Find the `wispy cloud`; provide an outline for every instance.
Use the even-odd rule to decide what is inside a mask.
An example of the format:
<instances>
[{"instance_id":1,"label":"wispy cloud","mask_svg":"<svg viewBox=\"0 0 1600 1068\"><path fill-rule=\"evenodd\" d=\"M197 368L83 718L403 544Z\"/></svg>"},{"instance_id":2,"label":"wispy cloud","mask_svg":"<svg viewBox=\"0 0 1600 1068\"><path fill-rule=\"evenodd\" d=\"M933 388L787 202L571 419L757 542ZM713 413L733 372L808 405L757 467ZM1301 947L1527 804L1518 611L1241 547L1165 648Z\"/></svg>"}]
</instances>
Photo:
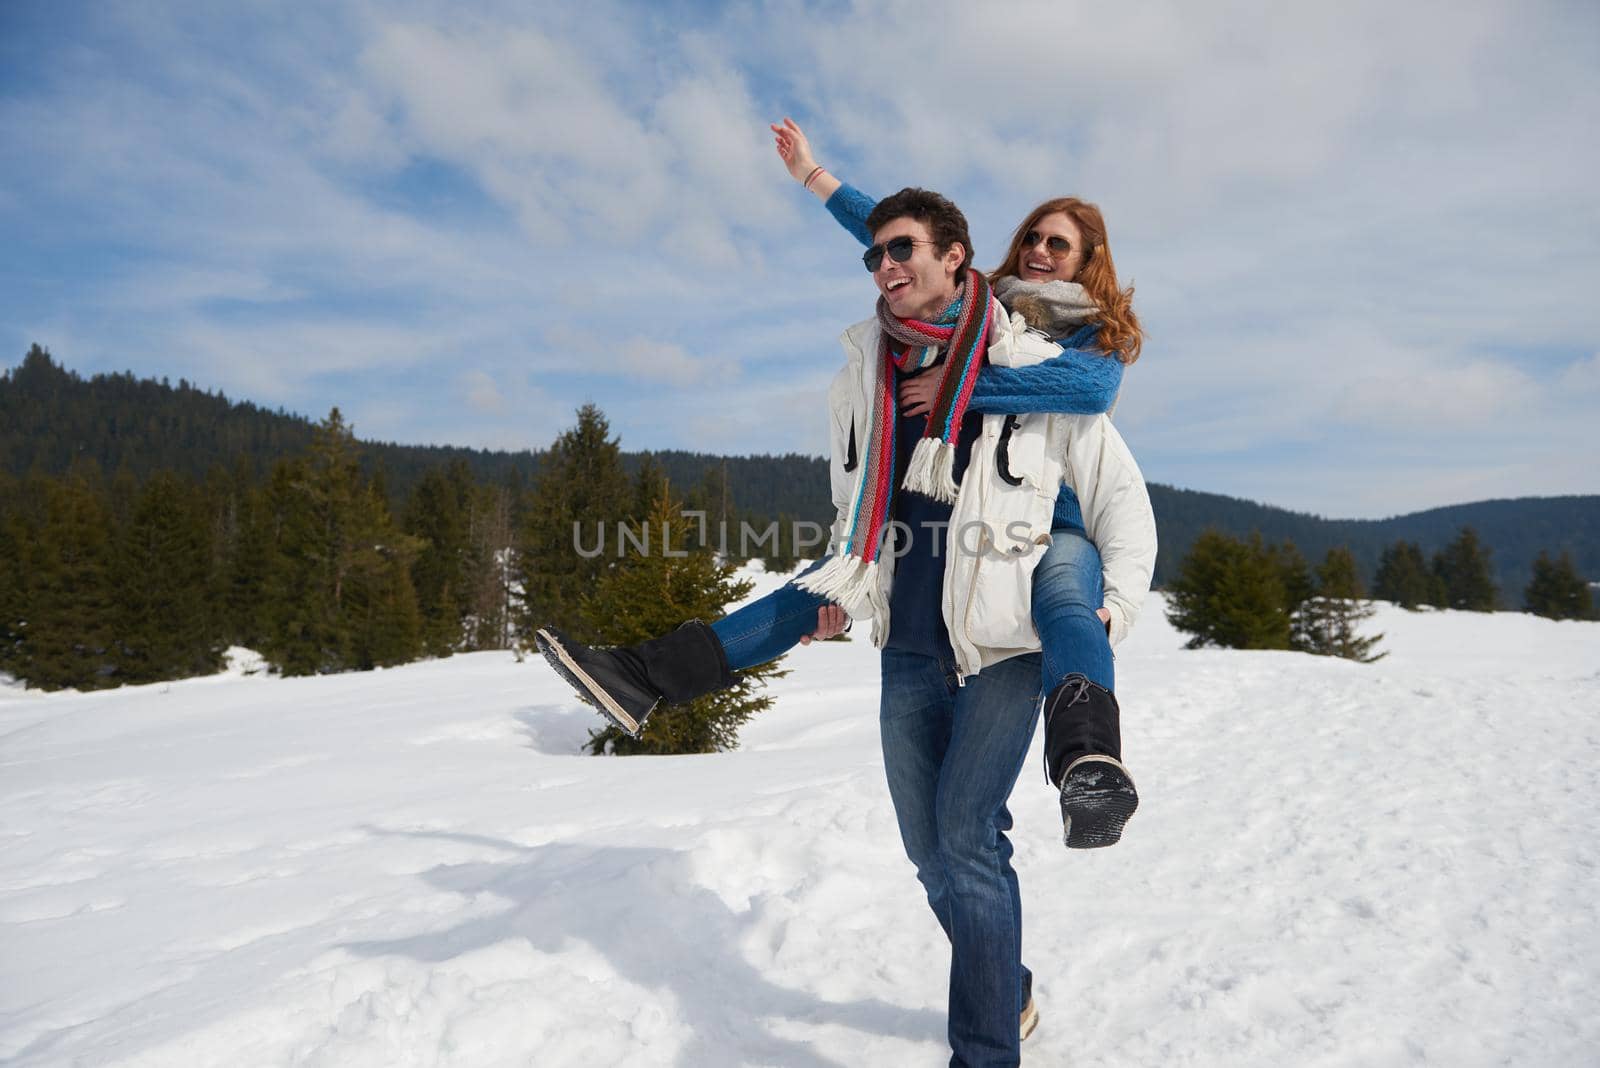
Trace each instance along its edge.
<instances>
[{"instance_id":1,"label":"wispy cloud","mask_svg":"<svg viewBox=\"0 0 1600 1068\"><path fill-rule=\"evenodd\" d=\"M719 10L631 3L443 5L352 1L290 10L271 4L104 4L71 20L19 19L0 78L0 138L16 160L0 193L2 339L16 351L40 340L74 368L168 374L317 415L336 404L374 436L499 447L546 445L582 401L600 402L628 446L770 451L822 449L821 406L840 328L870 311L872 292L847 237L780 171L764 123L787 113L806 123L824 163L874 193L913 183L942 188L968 209L982 262L994 262L1013 223L1038 199L1071 191L1101 202L1151 336L1117 412L1148 476L1331 514L1374 514L1485 496L1600 491L1600 437L1587 415L1600 400L1599 203L1588 189L1600 166L1600 80L1592 59L1600 8L1500 2L1320 5L1022 3L840 6L785 0Z\"/></svg>"}]
</instances>

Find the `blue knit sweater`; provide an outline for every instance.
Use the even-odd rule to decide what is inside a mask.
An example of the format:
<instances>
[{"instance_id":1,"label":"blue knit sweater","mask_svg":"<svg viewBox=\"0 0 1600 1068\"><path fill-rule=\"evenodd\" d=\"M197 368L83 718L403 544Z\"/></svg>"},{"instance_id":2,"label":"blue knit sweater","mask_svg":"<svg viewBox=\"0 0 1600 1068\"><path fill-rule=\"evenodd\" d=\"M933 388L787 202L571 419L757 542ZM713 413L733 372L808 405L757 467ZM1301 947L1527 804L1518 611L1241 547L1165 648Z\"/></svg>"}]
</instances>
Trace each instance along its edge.
<instances>
[{"instance_id":1,"label":"blue knit sweater","mask_svg":"<svg viewBox=\"0 0 1600 1068\"><path fill-rule=\"evenodd\" d=\"M1033 366L1021 368L984 366L977 377L968 409L981 412L1094 414L1108 411L1120 390L1124 368L1121 361L1093 347L1100 328L1091 322L1064 336L1053 338L1064 349L1061 355ZM865 246L873 242L865 221L878 202L845 182L829 197L825 206L837 222ZM1056 502L1053 526L1082 529L1084 524L1079 503L1073 490L1064 485Z\"/></svg>"}]
</instances>

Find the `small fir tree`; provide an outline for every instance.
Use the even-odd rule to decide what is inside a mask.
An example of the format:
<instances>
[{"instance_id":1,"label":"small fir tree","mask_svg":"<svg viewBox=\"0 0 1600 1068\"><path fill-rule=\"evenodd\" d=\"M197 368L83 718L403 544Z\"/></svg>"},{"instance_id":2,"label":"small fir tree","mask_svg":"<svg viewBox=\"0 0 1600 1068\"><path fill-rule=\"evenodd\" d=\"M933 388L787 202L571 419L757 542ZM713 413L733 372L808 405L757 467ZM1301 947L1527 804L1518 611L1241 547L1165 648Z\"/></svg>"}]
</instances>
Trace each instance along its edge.
<instances>
[{"instance_id":1,"label":"small fir tree","mask_svg":"<svg viewBox=\"0 0 1600 1068\"><path fill-rule=\"evenodd\" d=\"M1297 546L1291 541L1286 540L1278 545L1269 547L1265 550L1278 572L1283 588L1283 607L1289 618L1290 628L1289 649L1301 649L1300 634L1300 617L1303 609L1316 593L1316 586L1306 559Z\"/></svg>"},{"instance_id":2,"label":"small fir tree","mask_svg":"<svg viewBox=\"0 0 1600 1068\"><path fill-rule=\"evenodd\" d=\"M1383 635L1363 637L1356 633L1360 624L1373 615L1375 609L1364 600L1356 560L1348 548L1338 547L1330 550L1316 572L1317 585L1314 595L1306 601L1296 619L1296 648L1318 655L1331 655L1364 662L1373 662L1387 654L1371 652Z\"/></svg>"},{"instance_id":3,"label":"small fir tree","mask_svg":"<svg viewBox=\"0 0 1600 1068\"><path fill-rule=\"evenodd\" d=\"M1416 543L1399 540L1383 551L1374 580L1374 596L1413 611L1423 605L1442 606L1446 601L1442 580L1431 571L1420 546Z\"/></svg>"},{"instance_id":4,"label":"small fir tree","mask_svg":"<svg viewBox=\"0 0 1600 1068\"><path fill-rule=\"evenodd\" d=\"M1442 586L1445 606L1457 609L1488 612L1495 609L1498 592L1492 578L1493 571L1488 547L1480 544L1473 528L1465 526L1453 542L1434 556L1431 568Z\"/></svg>"},{"instance_id":5,"label":"small fir tree","mask_svg":"<svg viewBox=\"0 0 1600 1068\"><path fill-rule=\"evenodd\" d=\"M1213 529L1200 534L1180 564L1177 578L1168 585L1169 602L1168 619L1177 628L1193 635L1186 647L1197 648L1208 645L1245 649L1287 649L1290 645L1290 616L1286 606L1282 555L1266 550L1257 534L1248 543Z\"/></svg>"},{"instance_id":6,"label":"small fir tree","mask_svg":"<svg viewBox=\"0 0 1600 1068\"><path fill-rule=\"evenodd\" d=\"M588 630L612 644L630 644L659 636L693 618L711 622L723 616L724 606L748 594L751 583L734 579L735 567L718 563L707 550L688 551L688 523L680 516L681 506L663 491L647 520L651 552L626 556L603 575L580 605ZM590 745L593 753L652 754L708 753L735 749L739 728L756 714L770 706L772 699L761 692L765 681L782 675L776 661L737 673L735 686L682 705L657 707L648 720L642 738L635 740L610 727L593 734Z\"/></svg>"},{"instance_id":7,"label":"small fir tree","mask_svg":"<svg viewBox=\"0 0 1600 1068\"><path fill-rule=\"evenodd\" d=\"M1564 550L1558 559L1551 559L1547 551L1542 551L1534 562L1532 579L1524 591L1524 606L1526 611L1552 619L1588 619L1593 617L1593 599L1588 583L1578 574L1569 553Z\"/></svg>"}]
</instances>

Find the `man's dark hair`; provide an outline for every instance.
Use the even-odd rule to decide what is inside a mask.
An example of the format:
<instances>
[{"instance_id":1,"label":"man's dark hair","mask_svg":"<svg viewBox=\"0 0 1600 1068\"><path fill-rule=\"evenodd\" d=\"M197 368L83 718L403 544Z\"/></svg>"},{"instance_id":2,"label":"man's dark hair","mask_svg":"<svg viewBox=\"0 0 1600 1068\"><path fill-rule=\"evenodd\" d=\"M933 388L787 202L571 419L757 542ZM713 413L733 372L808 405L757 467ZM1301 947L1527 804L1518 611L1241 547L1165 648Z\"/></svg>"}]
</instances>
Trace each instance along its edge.
<instances>
[{"instance_id":1,"label":"man's dark hair","mask_svg":"<svg viewBox=\"0 0 1600 1068\"><path fill-rule=\"evenodd\" d=\"M957 273L958 282L972 262L973 248L965 216L955 204L937 192L909 186L879 201L866 220L866 229L874 234L882 227L897 218L908 217L926 224L941 255L955 242L963 247L964 256Z\"/></svg>"}]
</instances>

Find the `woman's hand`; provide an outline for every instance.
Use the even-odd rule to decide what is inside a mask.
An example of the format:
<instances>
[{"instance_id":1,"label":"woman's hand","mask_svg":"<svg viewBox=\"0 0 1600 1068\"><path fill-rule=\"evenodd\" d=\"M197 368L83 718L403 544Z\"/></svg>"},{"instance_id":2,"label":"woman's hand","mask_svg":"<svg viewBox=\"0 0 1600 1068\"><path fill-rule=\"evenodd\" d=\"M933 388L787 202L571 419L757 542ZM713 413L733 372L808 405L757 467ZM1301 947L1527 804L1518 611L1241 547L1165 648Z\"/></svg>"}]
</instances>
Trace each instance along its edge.
<instances>
[{"instance_id":1,"label":"woman's hand","mask_svg":"<svg viewBox=\"0 0 1600 1068\"><path fill-rule=\"evenodd\" d=\"M808 645L814 640L820 641L829 639L843 632L848 621L843 607L833 604L827 604L819 607L817 630L812 634L800 637L801 645Z\"/></svg>"},{"instance_id":2,"label":"woman's hand","mask_svg":"<svg viewBox=\"0 0 1600 1068\"><path fill-rule=\"evenodd\" d=\"M785 117L781 125L773 123L770 127L774 134L777 152L792 177L797 181L804 182L817 166L806 135L792 119Z\"/></svg>"},{"instance_id":3,"label":"woman's hand","mask_svg":"<svg viewBox=\"0 0 1600 1068\"><path fill-rule=\"evenodd\" d=\"M898 397L901 414L911 416L928 414L936 397L940 382L941 374L934 372L927 372L904 380L899 387Z\"/></svg>"}]
</instances>

